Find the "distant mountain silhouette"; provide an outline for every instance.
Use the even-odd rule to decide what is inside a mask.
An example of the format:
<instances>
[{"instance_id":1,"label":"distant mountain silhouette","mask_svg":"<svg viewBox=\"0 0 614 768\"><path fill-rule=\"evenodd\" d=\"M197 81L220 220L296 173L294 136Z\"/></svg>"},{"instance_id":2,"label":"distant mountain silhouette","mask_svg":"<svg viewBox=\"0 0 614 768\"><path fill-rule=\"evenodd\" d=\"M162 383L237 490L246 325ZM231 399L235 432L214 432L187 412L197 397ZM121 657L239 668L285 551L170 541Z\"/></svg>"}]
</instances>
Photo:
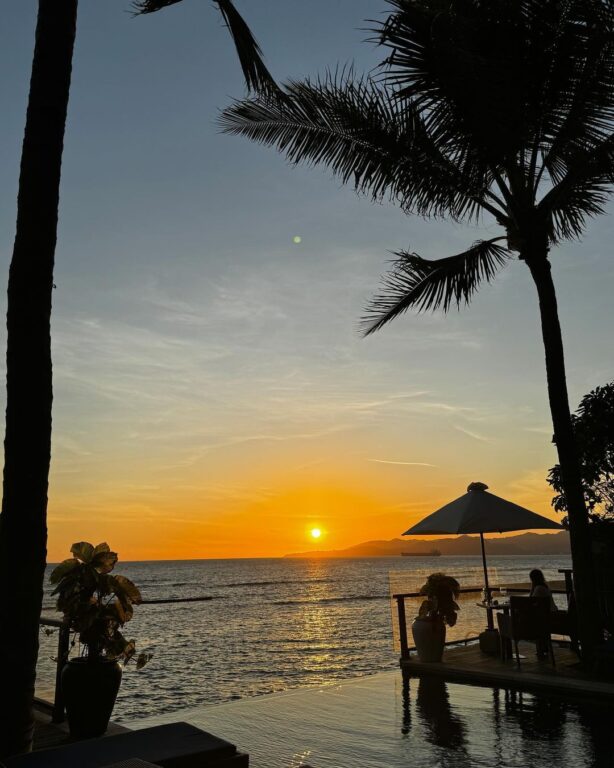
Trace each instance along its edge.
<instances>
[{"instance_id":1,"label":"distant mountain silhouette","mask_svg":"<svg viewBox=\"0 0 614 768\"><path fill-rule=\"evenodd\" d=\"M427 540L416 538L368 541L342 550L315 551L287 554L287 558L325 557L338 558L399 556L403 552L422 553L426 556L434 549L440 550L442 556L449 555L456 556L480 554L480 541L478 536L461 535L457 537ZM561 531L554 534L544 534L526 533L507 537L487 539L486 544L487 555L565 555L570 553L568 531Z\"/></svg>"}]
</instances>

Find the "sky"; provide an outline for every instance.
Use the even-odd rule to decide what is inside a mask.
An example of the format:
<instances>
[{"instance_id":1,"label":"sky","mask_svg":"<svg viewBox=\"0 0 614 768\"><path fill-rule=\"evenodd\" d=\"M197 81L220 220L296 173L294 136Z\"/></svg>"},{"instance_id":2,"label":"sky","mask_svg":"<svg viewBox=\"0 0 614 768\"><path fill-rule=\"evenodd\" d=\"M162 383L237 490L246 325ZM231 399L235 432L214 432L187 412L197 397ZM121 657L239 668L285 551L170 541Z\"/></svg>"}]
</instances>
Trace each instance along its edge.
<instances>
[{"instance_id":1,"label":"sky","mask_svg":"<svg viewBox=\"0 0 614 768\"><path fill-rule=\"evenodd\" d=\"M375 205L344 187L324 168L291 167L275 150L219 133L218 111L245 92L229 36L210 1L188 0L149 17L131 18L127 0L81 0L64 157L52 327L54 368L53 454L49 496L49 560L63 559L75 540L108 541L124 560L277 556L312 549L338 549L367 540L395 538L421 517L464 492L469 481L483 481L496 493L551 517L547 469L555 462L536 297L526 265L514 261L464 309L447 314L407 315L365 340L357 323L394 250L409 249L431 259L453 254L495 230L410 218L390 204ZM385 0L236 0L277 79L302 78L354 60L357 71L369 71L383 56L367 39L365 19L382 18ZM572 408L585 393L613 378L612 301L614 219L609 214L592 223L583 241L569 244L552 254L565 343ZM14 235L16 191L37 5L36 0L5 0L0 35L0 281L5 286ZM309 537L313 527L323 531L318 542Z\"/></svg>"}]
</instances>

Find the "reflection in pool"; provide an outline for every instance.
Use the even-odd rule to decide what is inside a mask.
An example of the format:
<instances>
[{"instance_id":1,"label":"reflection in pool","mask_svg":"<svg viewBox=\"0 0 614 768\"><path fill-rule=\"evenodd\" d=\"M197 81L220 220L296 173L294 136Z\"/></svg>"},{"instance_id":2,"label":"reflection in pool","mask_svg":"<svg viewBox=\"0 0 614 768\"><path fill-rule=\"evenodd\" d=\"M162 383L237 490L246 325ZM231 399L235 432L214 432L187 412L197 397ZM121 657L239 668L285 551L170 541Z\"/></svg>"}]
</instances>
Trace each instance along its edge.
<instances>
[{"instance_id":1,"label":"reflection in pool","mask_svg":"<svg viewBox=\"0 0 614 768\"><path fill-rule=\"evenodd\" d=\"M560 768L614 768L613 741L614 707L585 700L571 701L499 689L452 684L434 678L410 679L395 671L323 686L258 697L220 705L197 708L131 722L130 727L145 727L164 722L185 720L228 739L250 753L250 768L389 768Z\"/></svg>"},{"instance_id":2,"label":"reflection in pool","mask_svg":"<svg viewBox=\"0 0 614 768\"><path fill-rule=\"evenodd\" d=\"M414 743L422 739L431 746L436 765L460 767L464 766L489 765L493 768L507 768L511 766L569 766L573 768L587 766L604 768L614 766L614 741L610 734L614 709L588 701L572 701L501 689L475 688L450 684L436 678L404 679L402 687L403 711L402 734Z\"/></svg>"}]
</instances>

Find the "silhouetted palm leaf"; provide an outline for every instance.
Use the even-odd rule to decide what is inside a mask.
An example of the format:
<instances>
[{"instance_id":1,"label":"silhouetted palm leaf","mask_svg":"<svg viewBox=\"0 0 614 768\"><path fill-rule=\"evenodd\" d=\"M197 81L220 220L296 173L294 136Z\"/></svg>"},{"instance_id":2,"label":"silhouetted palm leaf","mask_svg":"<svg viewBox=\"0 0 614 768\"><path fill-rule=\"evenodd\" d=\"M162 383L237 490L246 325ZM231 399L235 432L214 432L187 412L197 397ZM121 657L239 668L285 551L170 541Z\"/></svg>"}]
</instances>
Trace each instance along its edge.
<instances>
[{"instance_id":1,"label":"silhouetted palm leaf","mask_svg":"<svg viewBox=\"0 0 614 768\"><path fill-rule=\"evenodd\" d=\"M139 15L152 13L182 1L183 0L135 0L132 4L135 15Z\"/></svg>"},{"instance_id":2,"label":"silhouetted palm leaf","mask_svg":"<svg viewBox=\"0 0 614 768\"><path fill-rule=\"evenodd\" d=\"M522 140L519 123L522 112L515 108L518 69L510 65L510 58L521 58L523 48L518 33L510 35L507 24L494 29L476 3L453 3L439 2L421 3L392 0L391 4L400 10L379 27L379 42L393 51L384 63L385 80L397 89L398 96L413 101L423 114L430 133L442 141L450 142L463 156L499 161L502 153L513 153ZM481 83L479 88L467 87L471 83ZM512 12L513 3L507 3L508 13Z\"/></svg>"},{"instance_id":3,"label":"silhouetted palm leaf","mask_svg":"<svg viewBox=\"0 0 614 768\"><path fill-rule=\"evenodd\" d=\"M385 79L396 87L399 95L412 100L418 106L432 135L446 140L458 152L509 172L512 166L519 166L531 176L541 153L545 154L545 166L555 174L558 163L569 154L570 147L600 141L612 130L614 91L611 86L614 61L613 10L611 2L590 1L526 0L521 2L462 0L451 2L414 2L410 0L388 0L398 10L376 29L378 42L392 50L383 67Z\"/></svg>"},{"instance_id":4,"label":"silhouetted palm leaf","mask_svg":"<svg viewBox=\"0 0 614 768\"><path fill-rule=\"evenodd\" d=\"M553 88L552 76L544 83L541 125L543 129L544 139L542 146L544 152L543 165L555 182L560 181L562 174L577 152L600 144L611 132L614 113L614 92L611 86L614 61L614 38L612 31L614 24L614 6L610 3L570 3L561 25L566 25L566 44L562 46L560 36L556 46L550 46L559 60L567 60L564 65L567 77L558 77L558 88Z\"/></svg>"},{"instance_id":5,"label":"silhouetted palm leaf","mask_svg":"<svg viewBox=\"0 0 614 768\"><path fill-rule=\"evenodd\" d=\"M395 100L369 78L354 79L351 70L314 81L290 82L284 86L282 98L257 97L236 102L222 113L221 124L224 132L243 135L260 143L276 146L293 163L321 164L328 167L346 183L351 183L358 192L370 194L375 201L387 195L399 203L404 210L424 215L448 215L456 219L476 217L482 210L504 216L488 198L487 189L491 180L485 172L471 164L457 162L445 154L430 137L420 115L410 102Z\"/></svg>"},{"instance_id":6,"label":"silhouetted palm leaf","mask_svg":"<svg viewBox=\"0 0 614 768\"><path fill-rule=\"evenodd\" d=\"M550 237L553 242L582 235L587 218L603 213L614 182L614 135L608 137L597 146L588 151L584 149L576 152L573 161L568 161L568 166L560 181L547 192L538 205L538 210L552 221Z\"/></svg>"},{"instance_id":7,"label":"silhouetted palm leaf","mask_svg":"<svg viewBox=\"0 0 614 768\"><path fill-rule=\"evenodd\" d=\"M215 0L233 40L237 52L248 89L270 93L275 93L278 87L263 61L262 52L250 29L230 0ZM140 15L152 13L182 1L183 0L134 0L133 5L135 15Z\"/></svg>"},{"instance_id":8,"label":"silhouetted palm leaf","mask_svg":"<svg viewBox=\"0 0 614 768\"><path fill-rule=\"evenodd\" d=\"M446 312L454 302L459 308L462 302L468 303L482 281L490 282L498 270L512 256L507 249L495 243L502 238L496 238L486 241L479 241L463 253L437 260L426 260L414 253L398 252L394 267L384 278L382 292L373 299L363 321L364 335L369 335L411 307L420 311L442 309Z\"/></svg>"}]
</instances>

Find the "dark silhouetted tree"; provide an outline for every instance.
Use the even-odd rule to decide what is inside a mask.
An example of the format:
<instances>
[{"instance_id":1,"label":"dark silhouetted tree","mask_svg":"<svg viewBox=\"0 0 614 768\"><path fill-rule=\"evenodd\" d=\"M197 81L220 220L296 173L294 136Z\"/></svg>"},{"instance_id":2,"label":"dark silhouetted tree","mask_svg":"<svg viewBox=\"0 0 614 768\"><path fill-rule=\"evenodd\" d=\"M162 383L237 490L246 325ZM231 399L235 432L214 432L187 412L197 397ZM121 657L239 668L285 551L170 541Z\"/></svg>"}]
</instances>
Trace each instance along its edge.
<instances>
[{"instance_id":1,"label":"dark silhouetted tree","mask_svg":"<svg viewBox=\"0 0 614 768\"><path fill-rule=\"evenodd\" d=\"M0 656L4 661L0 715L0 758L30 749L33 730L32 706L38 651L39 622L46 555L47 528L46 524L48 481L51 451L52 373L50 326L61 167L76 26L78 0L39 0L34 56L20 170L15 244L9 273L7 323L7 393L3 497L0 518L0 601L3 619L0 634ZM250 30L229 0L215 1L232 36L248 87L268 89L272 83ZM137 16L173 2L135 3Z\"/></svg>"},{"instance_id":2,"label":"dark silhouetted tree","mask_svg":"<svg viewBox=\"0 0 614 768\"><path fill-rule=\"evenodd\" d=\"M2 677L2 716L0 720L0 757L27 749L32 739L33 722L31 712L34 689L47 536L46 519L48 480L51 445L52 373L50 342L51 301L58 215L60 175L78 0L40 0L19 182L16 235L9 276L7 322L7 393L3 498L0 519L0 600L3 616L0 637L0 655L5 661Z\"/></svg>"},{"instance_id":3,"label":"dark silhouetted tree","mask_svg":"<svg viewBox=\"0 0 614 768\"><path fill-rule=\"evenodd\" d=\"M572 416L572 422L580 463L580 472L585 501L591 518L607 520L614 522L614 381L603 386L598 387L583 397L577 410ZM568 506L562 482L561 466L557 464L549 471L548 481L556 493L552 503L557 512L568 513Z\"/></svg>"},{"instance_id":4,"label":"dark silhouetted tree","mask_svg":"<svg viewBox=\"0 0 614 768\"><path fill-rule=\"evenodd\" d=\"M445 310L468 303L482 283L491 281L506 263L517 258L528 267L538 295L552 421L568 510L583 654L588 658L599 637L599 619L593 585L588 520L568 401L563 345L550 261L552 250L563 241L580 237L590 218L603 213L614 179L614 3L607 0L388 0L393 12L373 29L375 40L390 52L375 75L356 78L351 70L314 80L290 81L279 96L262 95L236 102L222 114L223 129L275 147L294 163L325 164L340 180L377 201L388 199L410 214L501 226L501 236L477 241L460 254L433 260L402 251L365 317L365 333L373 333L408 309Z\"/></svg>"}]
</instances>

